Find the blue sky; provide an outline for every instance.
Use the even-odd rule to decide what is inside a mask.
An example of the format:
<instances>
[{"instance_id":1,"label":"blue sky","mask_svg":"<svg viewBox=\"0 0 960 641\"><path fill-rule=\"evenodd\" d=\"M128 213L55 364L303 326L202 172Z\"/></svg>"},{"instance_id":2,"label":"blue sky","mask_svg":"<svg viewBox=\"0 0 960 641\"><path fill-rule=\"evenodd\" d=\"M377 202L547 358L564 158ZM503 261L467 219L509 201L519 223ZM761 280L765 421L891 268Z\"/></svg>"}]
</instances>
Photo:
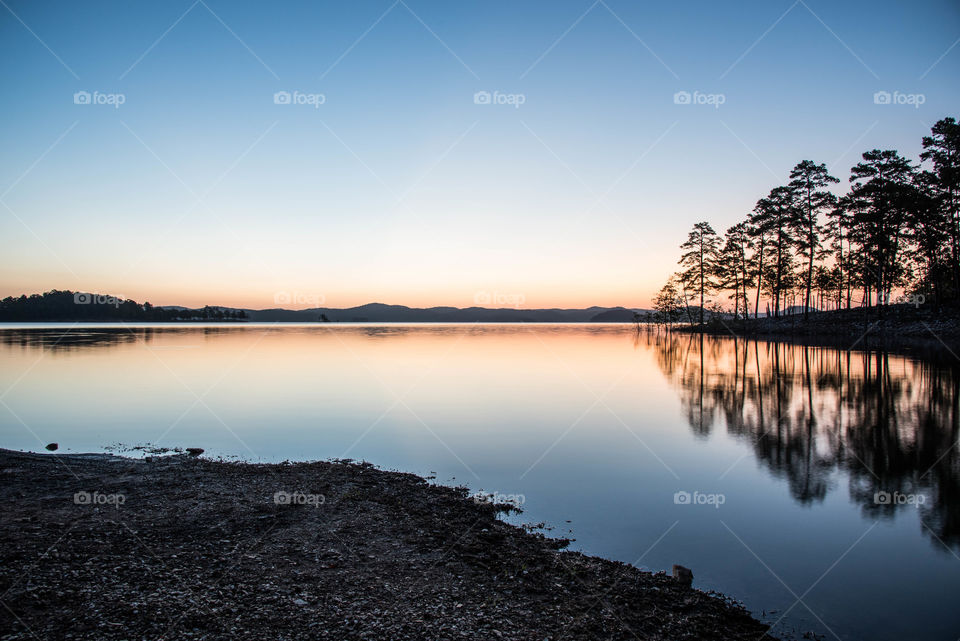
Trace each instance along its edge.
<instances>
[{"instance_id":1,"label":"blue sky","mask_svg":"<svg viewBox=\"0 0 960 641\"><path fill-rule=\"evenodd\" d=\"M939 117L960 115L960 7L954 2L741 2L737 3L557 2L172 2L4 2L0 3L0 119L4 136L0 152L0 296L57 287L108 292L161 303L273 306L279 291L336 307L370 302L471 305L483 291L522 296L525 306L644 305L675 266L678 245L694 221L709 220L719 232L736 222L802 158L829 163L844 184L861 151L890 147L916 158L922 137ZM310 96L320 105L274 103L279 91ZM83 91L108 102L119 94L124 104L74 104L74 94ZM900 100L924 104L874 104L877 90ZM696 104L675 104L676 92L689 92ZM476 104L478 91L504 104Z\"/></svg>"}]
</instances>

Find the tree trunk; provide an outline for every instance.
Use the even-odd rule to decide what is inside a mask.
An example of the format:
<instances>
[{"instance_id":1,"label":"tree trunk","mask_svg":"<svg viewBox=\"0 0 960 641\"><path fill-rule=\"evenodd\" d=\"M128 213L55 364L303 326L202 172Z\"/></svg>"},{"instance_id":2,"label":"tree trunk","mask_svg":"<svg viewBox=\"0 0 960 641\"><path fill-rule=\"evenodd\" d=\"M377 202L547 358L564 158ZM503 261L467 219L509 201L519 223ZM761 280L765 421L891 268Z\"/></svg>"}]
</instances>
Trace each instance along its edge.
<instances>
[{"instance_id":1,"label":"tree trunk","mask_svg":"<svg viewBox=\"0 0 960 641\"><path fill-rule=\"evenodd\" d=\"M703 240L701 236L700 249L699 271L700 299L699 322L702 331L704 320L704 311L703 307L704 303L704 289L705 285L704 278L704 262L703 257L704 253L703 248Z\"/></svg>"},{"instance_id":2,"label":"tree trunk","mask_svg":"<svg viewBox=\"0 0 960 641\"><path fill-rule=\"evenodd\" d=\"M809 254L804 312L804 321L808 321L810 302L814 255L814 245L815 237L814 230L815 226L814 223L810 191L809 185L807 189L808 225L808 248Z\"/></svg>"},{"instance_id":3,"label":"tree trunk","mask_svg":"<svg viewBox=\"0 0 960 641\"><path fill-rule=\"evenodd\" d=\"M759 309L759 302L763 278L763 253L765 248L762 233L761 235L759 253L759 260L757 274L757 288L755 304L755 321L758 317Z\"/></svg>"}]
</instances>

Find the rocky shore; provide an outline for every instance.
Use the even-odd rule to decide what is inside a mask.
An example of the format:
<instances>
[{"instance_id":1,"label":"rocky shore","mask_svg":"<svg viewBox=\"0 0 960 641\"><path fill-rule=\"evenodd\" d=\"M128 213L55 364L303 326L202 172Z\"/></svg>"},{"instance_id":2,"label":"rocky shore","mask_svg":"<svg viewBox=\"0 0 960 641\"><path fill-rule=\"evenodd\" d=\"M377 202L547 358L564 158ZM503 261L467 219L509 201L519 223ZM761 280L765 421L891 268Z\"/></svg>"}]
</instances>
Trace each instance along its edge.
<instances>
[{"instance_id":1,"label":"rocky shore","mask_svg":"<svg viewBox=\"0 0 960 641\"><path fill-rule=\"evenodd\" d=\"M4 639L283 639L392 640L459 639L590 640L768 639L765 626L723 595L698 591L663 573L651 574L628 565L563 550L567 541L546 538L497 519L507 507L469 498L467 490L433 485L419 477L350 462L255 464L215 461L184 454L133 459L107 455L34 454L0 450L0 521L0 637Z\"/></svg>"}]
</instances>

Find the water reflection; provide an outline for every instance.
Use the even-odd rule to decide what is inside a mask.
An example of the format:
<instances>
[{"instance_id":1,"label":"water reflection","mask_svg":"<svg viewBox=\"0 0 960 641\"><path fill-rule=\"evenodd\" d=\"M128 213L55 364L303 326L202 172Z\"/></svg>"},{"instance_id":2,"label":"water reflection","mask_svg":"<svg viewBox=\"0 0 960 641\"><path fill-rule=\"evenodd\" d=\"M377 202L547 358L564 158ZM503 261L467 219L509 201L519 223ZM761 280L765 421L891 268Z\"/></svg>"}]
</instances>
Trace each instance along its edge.
<instances>
[{"instance_id":1,"label":"water reflection","mask_svg":"<svg viewBox=\"0 0 960 641\"><path fill-rule=\"evenodd\" d=\"M788 612L783 625L833 638L820 619L844 639L956 638L960 623L954 601L960 586L958 543L958 363L949 353L891 354L861 345L855 350L637 331L630 325L479 325L249 324L220 325L0 326L0 446L43 451L45 443L59 442L62 451L96 451L116 443L203 447L209 455L267 461L355 458L481 490L526 496L524 521L560 526L556 533L576 538L575 549L658 570L678 562L694 569L698 588L721 590L742 599L755 613ZM721 510L674 504L678 489L721 492L728 499ZM874 502L880 491L924 497L923 506ZM813 611L794 607L798 593Z\"/></svg>"},{"instance_id":2,"label":"water reflection","mask_svg":"<svg viewBox=\"0 0 960 641\"><path fill-rule=\"evenodd\" d=\"M637 337L655 352L660 369L680 393L684 414L695 435L706 438L722 419L728 432L751 442L754 455L774 476L787 480L792 497L801 504L822 503L835 484L834 471L845 470L850 496L867 518L892 518L899 513L917 512L924 534L941 544L960 550L960 461L956 446L960 428L960 362L948 353L918 361L868 347L851 351L767 341L653 332Z\"/></svg>"},{"instance_id":3,"label":"water reflection","mask_svg":"<svg viewBox=\"0 0 960 641\"><path fill-rule=\"evenodd\" d=\"M150 345L161 336L189 335L209 337L244 330L236 326L201 326L189 325L167 326L135 326L119 325L110 327L100 326L90 328L80 324L66 326L46 327L40 326L4 329L0 334L0 344L15 347L37 348L57 352L67 352L100 347L140 343Z\"/></svg>"},{"instance_id":4,"label":"water reflection","mask_svg":"<svg viewBox=\"0 0 960 641\"><path fill-rule=\"evenodd\" d=\"M606 325L517 323L454 325L448 323L394 324L382 324L338 323L330 325L284 323L280 324L248 324L226 323L221 325L180 323L167 325L155 324L149 326L124 324L88 326L82 323L67 324L35 323L22 325L0 324L0 345L38 348L53 351L72 351L89 347L142 343L151 346L157 339L184 336L210 338L232 335L236 336L251 332L279 334L290 337L298 335L353 335L368 338L397 338L411 336L458 336L462 335L509 336L535 329L537 334L556 334L586 336L593 334L627 333L628 327Z\"/></svg>"}]
</instances>

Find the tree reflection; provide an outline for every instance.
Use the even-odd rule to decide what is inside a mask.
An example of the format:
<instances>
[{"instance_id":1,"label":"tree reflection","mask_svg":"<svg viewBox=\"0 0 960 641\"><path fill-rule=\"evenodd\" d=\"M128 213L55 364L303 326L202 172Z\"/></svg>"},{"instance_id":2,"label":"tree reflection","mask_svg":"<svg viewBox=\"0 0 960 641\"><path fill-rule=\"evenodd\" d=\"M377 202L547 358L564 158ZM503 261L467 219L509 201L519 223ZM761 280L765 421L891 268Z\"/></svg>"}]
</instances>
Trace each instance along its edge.
<instances>
[{"instance_id":1,"label":"tree reflection","mask_svg":"<svg viewBox=\"0 0 960 641\"><path fill-rule=\"evenodd\" d=\"M822 501L846 473L851 497L870 518L893 518L898 512L916 510L926 534L960 550L960 457L956 456L960 424L960 362L950 354L933 354L928 358L912 358L866 347L853 351L780 342L651 331L645 338L656 355L660 370L680 392L683 411L695 435L707 438L722 418L728 433L751 442L755 455L775 476L787 480L793 498L804 505ZM897 503L905 496L914 496L914 501Z\"/></svg>"},{"instance_id":2,"label":"tree reflection","mask_svg":"<svg viewBox=\"0 0 960 641\"><path fill-rule=\"evenodd\" d=\"M153 341L162 335L196 336L199 331L207 339L233 332L244 331L244 327L208 326L197 325L191 326L151 326L121 325L113 327L97 326L86 326L82 322L74 325L66 328L56 327L45 328L3 329L0 333L0 345L43 350L54 352L68 352L88 349L139 343L149 347Z\"/></svg>"},{"instance_id":3,"label":"tree reflection","mask_svg":"<svg viewBox=\"0 0 960 641\"><path fill-rule=\"evenodd\" d=\"M95 347L151 341L157 329L145 327L86 328L79 324L69 328L15 329L0 331L0 343L7 346L46 350L54 352L66 352Z\"/></svg>"}]
</instances>

